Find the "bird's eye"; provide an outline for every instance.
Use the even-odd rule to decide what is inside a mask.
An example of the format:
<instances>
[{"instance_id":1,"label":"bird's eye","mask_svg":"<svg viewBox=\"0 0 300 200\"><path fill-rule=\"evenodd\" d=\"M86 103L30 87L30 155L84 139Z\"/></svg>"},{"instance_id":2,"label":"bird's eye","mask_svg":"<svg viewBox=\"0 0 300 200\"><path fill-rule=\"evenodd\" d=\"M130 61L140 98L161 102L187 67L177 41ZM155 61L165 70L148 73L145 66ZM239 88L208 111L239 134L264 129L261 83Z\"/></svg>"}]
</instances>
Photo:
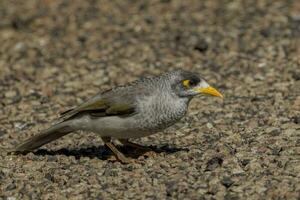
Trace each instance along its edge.
<instances>
[{"instance_id":1,"label":"bird's eye","mask_svg":"<svg viewBox=\"0 0 300 200\"><path fill-rule=\"evenodd\" d=\"M195 86L198 84L198 81L194 80L190 80L190 86L194 87Z\"/></svg>"},{"instance_id":2,"label":"bird's eye","mask_svg":"<svg viewBox=\"0 0 300 200\"><path fill-rule=\"evenodd\" d=\"M194 87L200 82L197 80L189 79L185 79L187 80L182 81L182 85L186 88Z\"/></svg>"},{"instance_id":3,"label":"bird's eye","mask_svg":"<svg viewBox=\"0 0 300 200\"><path fill-rule=\"evenodd\" d=\"M183 86L187 88L191 87L190 86L190 80L187 79L187 80L182 81Z\"/></svg>"},{"instance_id":4,"label":"bird's eye","mask_svg":"<svg viewBox=\"0 0 300 200\"><path fill-rule=\"evenodd\" d=\"M197 82L192 80L187 79L187 80L182 81L183 86L187 88L193 87L197 85Z\"/></svg>"}]
</instances>

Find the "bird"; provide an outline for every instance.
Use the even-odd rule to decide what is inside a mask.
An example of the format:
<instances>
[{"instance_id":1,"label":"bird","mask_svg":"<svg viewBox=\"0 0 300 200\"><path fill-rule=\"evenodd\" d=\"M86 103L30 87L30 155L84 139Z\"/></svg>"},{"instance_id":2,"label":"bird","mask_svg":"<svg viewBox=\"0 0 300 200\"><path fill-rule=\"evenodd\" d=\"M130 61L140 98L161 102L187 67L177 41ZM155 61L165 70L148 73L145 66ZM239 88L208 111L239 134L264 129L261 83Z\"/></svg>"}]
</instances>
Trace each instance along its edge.
<instances>
[{"instance_id":1,"label":"bird","mask_svg":"<svg viewBox=\"0 0 300 200\"><path fill-rule=\"evenodd\" d=\"M145 147L129 141L129 139L144 137L160 132L176 123L187 114L188 107L190 102L193 97L201 95L209 95L223 98L223 95L217 90L208 84L208 82L197 73L180 69L171 71L155 76L150 76L141 78L127 84L114 87L111 89L101 92L79 105L62 113L55 124L44 130L20 144L13 150L16 152L30 152L50 142L76 131L88 131L98 134L104 142L105 146L109 148L118 160L123 163L128 163L132 161L118 150L112 139L117 140L123 144L139 148Z\"/></svg>"}]
</instances>

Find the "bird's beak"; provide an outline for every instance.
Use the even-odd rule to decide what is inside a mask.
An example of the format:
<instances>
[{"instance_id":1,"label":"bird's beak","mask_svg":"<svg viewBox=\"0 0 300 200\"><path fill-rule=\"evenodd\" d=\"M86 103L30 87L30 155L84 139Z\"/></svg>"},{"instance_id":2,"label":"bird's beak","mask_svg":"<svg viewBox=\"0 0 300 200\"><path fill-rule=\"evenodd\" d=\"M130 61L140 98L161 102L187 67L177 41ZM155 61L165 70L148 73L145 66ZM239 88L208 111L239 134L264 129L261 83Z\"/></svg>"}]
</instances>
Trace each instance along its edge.
<instances>
[{"instance_id":1,"label":"bird's beak","mask_svg":"<svg viewBox=\"0 0 300 200\"><path fill-rule=\"evenodd\" d=\"M202 88L198 88L197 90L198 92L204 94L210 95L218 97L223 98L223 95L218 91L214 88L210 86Z\"/></svg>"}]
</instances>

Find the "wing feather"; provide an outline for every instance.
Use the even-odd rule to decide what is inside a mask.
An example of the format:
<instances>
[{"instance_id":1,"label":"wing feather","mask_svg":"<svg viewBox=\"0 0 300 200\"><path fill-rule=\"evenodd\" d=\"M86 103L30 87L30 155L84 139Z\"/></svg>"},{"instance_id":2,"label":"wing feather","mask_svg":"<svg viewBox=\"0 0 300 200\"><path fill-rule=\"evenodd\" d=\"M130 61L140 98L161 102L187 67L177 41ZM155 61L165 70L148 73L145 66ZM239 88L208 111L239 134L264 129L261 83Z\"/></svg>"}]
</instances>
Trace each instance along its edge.
<instances>
[{"instance_id":1,"label":"wing feather","mask_svg":"<svg viewBox=\"0 0 300 200\"><path fill-rule=\"evenodd\" d=\"M90 114L94 116L99 116L99 117L103 116L112 115L124 115L133 114L137 112L136 107L136 101L137 97L142 96L147 96L151 94L155 88L150 86L157 83L156 79L152 78L145 78L136 81L124 86L119 86L110 90L108 90L95 96L94 97L75 108L65 112L61 115L60 119L65 120L75 117L81 114Z\"/></svg>"},{"instance_id":2,"label":"wing feather","mask_svg":"<svg viewBox=\"0 0 300 200\"><path fill-rule=\"evenodd\" d=\"M84 103L73 109L68 110L62 113L59 119L64 121L77 116L80 114L84 113L86 114L90 114L94 116L118 115L131 114L135 112L134 106L133 99L124 98L118 98L115 96L109 97L111 96L105 95L107 96L98 95Z\"/></svg>"}]
</instances>

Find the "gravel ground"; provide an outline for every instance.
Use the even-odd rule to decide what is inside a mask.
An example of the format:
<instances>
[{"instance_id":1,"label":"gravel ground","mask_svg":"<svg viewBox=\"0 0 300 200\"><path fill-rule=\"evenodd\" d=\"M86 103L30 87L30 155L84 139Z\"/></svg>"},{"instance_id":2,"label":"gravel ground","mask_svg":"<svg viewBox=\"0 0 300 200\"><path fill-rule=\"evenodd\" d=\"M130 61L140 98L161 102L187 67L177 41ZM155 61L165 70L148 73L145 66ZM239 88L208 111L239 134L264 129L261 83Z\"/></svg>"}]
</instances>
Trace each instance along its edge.
<instances>
[{"instance_id":1,"label":"gravel ground","mask_svg":"<svg viewBox=\"0 0 300 200\"><path fill-rule=\"evenodd\" d=\"M296 0L248 0L214 0L200 1L196 0L114 1L105 0L75 1L47 0L10 1L0 1L0 148L0 199L214 199L300 199L300 193L300 2ZM10 155L7 150L47 126L57 117L59 112L78 104L88 97L117 84L122 84L148 74L158 74L176 68L197 71L225 95L224 101L209 97L202 97L192 100L187 118L162 133L134 141L152 148L157 155L148 155L124 147L123 152L137 159L137 163L123 165L116 161L108 150L104 148L101 139L92 133L83 132L69 135L43 147L36 152L25 155Z\"/></svg>"}]
</instances>

